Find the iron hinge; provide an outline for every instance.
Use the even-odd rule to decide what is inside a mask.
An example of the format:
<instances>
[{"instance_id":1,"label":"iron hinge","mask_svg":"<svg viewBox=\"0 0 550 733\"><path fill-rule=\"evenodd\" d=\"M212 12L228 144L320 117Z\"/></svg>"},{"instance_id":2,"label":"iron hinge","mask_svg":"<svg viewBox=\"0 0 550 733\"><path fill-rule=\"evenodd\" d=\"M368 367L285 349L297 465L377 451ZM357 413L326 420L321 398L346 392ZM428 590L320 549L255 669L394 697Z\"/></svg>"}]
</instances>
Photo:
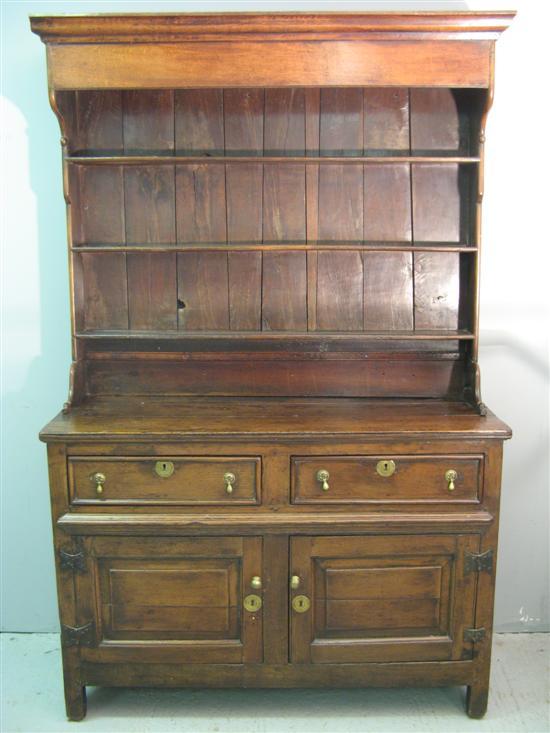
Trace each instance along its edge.
<instances>
[{"instance_id":1,"label":"iron hinge","mask_svg":"<svg viewBox=\"0 0 550 733\"><path fill-rule=\"evenodd\" d=\"M59 551L60 569L68 569L77 572L86 572L86 559L84 554L82 551L75 553L71 553L62 549Z\"/></svg>"},{"instance_id":2,"label":"iron hinge","mask_svg":"<svg viewBox=\"0 0 550 733\"><path fill-rule=\"evenodd\" d=\"M476 643L482 640L486 636L486 631L484 627L479 628L470 628L464 630L464 641L467 642Z\"/></svg>"},{"instance_id":3,"label":"iron hinge","mask_svg":"<svg viewBox=\"0 0 550 733\"><path fill-rule=\"evenodd\" d=\"M77 627L73 627L61 624L61 641L63 647L71 647L75 646L82 647L82 646L89 647L93 646L95 641L95 626L93 621L83 626Z\"/></svg>"},{"instance_id":4,"label":"iron hinge","mask_svg":"<svg viewBox=\"0 0 550 733\"><path fill-rule=\"evenodd\" d=\"M464 576L472 572L486 572L492 575L493 569L493 550L487 550L486 552L478 554L466 551L464 559Z\"/></svg>"}]
</instances>

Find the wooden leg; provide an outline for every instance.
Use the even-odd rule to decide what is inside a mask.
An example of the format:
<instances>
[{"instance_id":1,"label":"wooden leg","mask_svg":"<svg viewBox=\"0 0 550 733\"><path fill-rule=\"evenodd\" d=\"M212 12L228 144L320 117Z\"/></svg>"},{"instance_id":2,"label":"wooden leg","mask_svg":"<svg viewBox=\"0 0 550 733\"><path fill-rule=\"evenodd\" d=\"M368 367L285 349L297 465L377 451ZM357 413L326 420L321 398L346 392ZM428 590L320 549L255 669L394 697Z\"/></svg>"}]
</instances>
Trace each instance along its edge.
<instances>
[{"instance_id":1,"label":"wooden leg","mask_svg":"<svg viewBox=\"0 0 550 733\"><path fill-rule=\"evenodd\" d=\"M66 711L67 716L70 721L80 721L86 716L86 690L81 681L79 666L78 651L75 649L62 648L63 666L64 688Z\"/></svg>"},{"instance_id":2,"label":"wooden leg","mask_svg":"<svg viewBox=\"0 0 550 733\"><path fill-rule=\"evenodd\" d=\"M486 714L488 700L489 688L488 680L482 682L478 681L467 687L466 710L469 717L476 719L482 718Z\"/></svg>"},{"instance_id":3,"label":"wooden leg","mask_svg":"<svg viewBox=\"0 0 550 733\"><path fill-rule=\"evenodd\" d=\"M65 701L67 718L71 721L80 721L86 716L86 688L78 684L65 682Z\"/></svg>"}]
</instances>

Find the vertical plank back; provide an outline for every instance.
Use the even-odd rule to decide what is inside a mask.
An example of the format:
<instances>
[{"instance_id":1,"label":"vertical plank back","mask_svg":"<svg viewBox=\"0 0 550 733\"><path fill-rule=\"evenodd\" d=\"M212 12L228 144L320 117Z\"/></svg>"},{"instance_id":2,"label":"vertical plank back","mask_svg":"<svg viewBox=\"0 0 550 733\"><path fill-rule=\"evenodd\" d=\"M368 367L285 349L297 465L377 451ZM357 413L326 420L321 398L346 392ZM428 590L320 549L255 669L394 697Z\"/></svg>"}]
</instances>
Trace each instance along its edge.
<instances>
[{"instance_id":1,"label":"vertical plank back","mask_svg":"<svg viewBox=\"0 0 550 733\"><path fill-rule=\"evenodd\" d=\"M414 325L413 312L413 284L412 253L403 252L365 253L363 254L364 274L364 326L366 330L412 330ZM398 242L410 242L412 238L412 223L410 165L405 163L392 165L365 165L364 170L364 240L369 241ZM364 99L365 118L364 127L364 141L365 153L379 156L406 154L410 152L410 117L409 90L397 88L366 89Z\"/></svg>"},{"instance_id":2,"label":"vertical plank back","mask_svg":"<svg viewBox=\"0 0 550 733\"><path fill-rule=\"evenodd\" d=\"M271 252L264 252L263 261L262 317L262 329L268 331L305 331L307 327L307 311L306 304L307 282L306 260L304 252Z\"/></svg>"},{"instance_id":3,"label":"vertical plank back","mask_svg":"<svg viewBox=\"0 0 550 733\"><path fill-rule=\"evenodd\" d=\"M93 153L197 155L197 162L173 165L81 166L72 167L71 195L74 200L73 235L75 245L205 245L205 251L83 255L76 270L84 303L82 322L84 329L283 331L333 331L451 329L468 326L468 310L460 295L459 255L453 253L326 251L273 251L278 243L440 242L468 241L473 177L458 164L371 163L367 165L264 163L261 156L326 156L464 154L470 151L479 105L472 94L447 89L349 88L197 89L74 93L74 104L69 104L72 149ZM258 162L209 165L202 155L258 156ZM209 244L269 244L265 251L207 251ZM470 278L469 265L463 260L464 278Z\"/></svg>"},{"instance_id":4,"label":"vertical plank back","mask_svg":"<svg viewBox=\"0 0 550 733\"><path fill-rule=\"evenodd\" d=\"M409 90L401 88L365 88L364 93L364 146L365 154L374 155L391 155L408 153L410 149L409 118Z\"/></svg>"},{"instance_id":5,"label":"vertical plank back","mask_svg":"<svg viewBox=\"0 0 550 733\"><path fill-rule=\"evenodd\" d=\"M411 149L414 154L423 155L447 154L452 153L457 154L466 152L461 144L461 129L459 111L456 98L451 89L435 88L414 88L410 90L411 108Z\"/></svg>"},{"instance_id":6,"label":"vertical plank back","mask_svg":"<svg viewBox=\"0 0 550 733\"><path fill-rule=\"evenodd\" d=\"M363 327L363 264L360 252L347 251L343 252L328 251L318 253L317 270L317 331L361 331Z\"/></svg>"},{"instance_id":7,"label":"vertical plank back","mask_svg":"<svg viewBox=\"0 0 550 733\"><path fill-rule=\"evenodd\" d=\"M72 236L74 244L108 244L125 243L123 171L121 166L90 167L76 166L71 170ZM124 330L128 328L126 257L123 253L103 253L99 255L81 255L80 265L75 268L75 273L82 278L82 306L81 311L84 330L115 328ZM77 91L75 95L75 110L72 148L98 154L121 154L123 147L122 94L117 91L105 91L99 92Z\"/></svg>"},{"instance_id":8,"label":"vertical plank back","mask_svg":"<svg viewBox=\"0 0 550 733\"><path fill-rule=\"evenodd\" d=\"M264 173L262 163L252 164L226 164L225 169L225 179L227 202L227 237L229 242L261 242L263 238L263 185ZM256 89L224 90L224 117L225 151L227 155L239 154L262 155L264 142L264 117L265 91ZM228 256L228 279L230 326L231 330L260 330L261 321L262 252L230 252Z\"/></svg>"},{"instance_id":9,"label":"vertical plank back","mask_svg":"<svg viewBox=\"0 0 550 733\"><path fill-rule=\"evenodd\" d=\"M176 238L175 215L175 171L173 166L128 166L124 170L125 237L129 244L173 244ZM129 328L133 330L158 330L175 329L177 325L176 255L168 253L132 253L127 255L128 304ZM174 149L174 93L170 91L123 92L123 125L125 153L172 153Z\"/></svg>"},{"instance_id":10,"label":"vertical plank back","mask_svg":"<svg viewBox=\"0 0 550 733\"><path fill-rule=\"evenodd\" d=\"M184 155L221 155L224 151L223 91L219 89L187 89L175 91L175 149L177 154Z\"/></svg>"},{"instance_id":11,"label":"vertical plank back","mask_svg":"<svg viewBox=\"0 0 550 733\"><path fill-rule=\"evenodd\" d=\"M320 89L305 89L304 93L305 111L305 148L307 156L314 157L320 155ZM319 165L307 165L306 170L306 238L309 243L316 243L319 238ZM308 251L306 263L307 275L307 326L309 331L315 331L317 327L317 275L318 253L314 251Z\"/></svg>"},{"instance_id":12,"label":"vertical plank back","mask_svg":"<svg viewBox=\"0 0 550 733\"><path fill-rule=\"evenodd\" d=\"M229 326L228 278L227 254L222 252L192 252L178 253L178 328L188 330L227 330Z\"/></svg>"},{"instance_id":13,"label":"vertical plank back","mask_svg":"<svg viewBox=\"0 0 550 733\"><path fill-rule=\"evenodd\" d=\"M462 177L460 166L451 163L447 165L412 165L413 234L415 242L459 242L464 224L464 207ZM459 255L451 253L415 253L414 260L415 295L415 327L419 329L456 329L458 325L459 297ZM411 149L414 154L457 154L462 151L461 144L460 118L456 99L451 89L411 89Z\"/></svg>"},{"instance_id":14,"label":"vertical plank back","mask_svg":"<svg viewBox=\"0 0 550 733\"><path fill-rule=\"evenodd\" d=\"M351 252L332 252L319 252L317 260L316 325L318 330L361 330L363 326L363 266L360 254ZM331 165L319 167L318 237L320 241L363 241L363 171L361 165ZM363 90L358 88L343 89L322 89L320 97L320 155L358 156L363 154Z\"/></svg>"}]
</instances>

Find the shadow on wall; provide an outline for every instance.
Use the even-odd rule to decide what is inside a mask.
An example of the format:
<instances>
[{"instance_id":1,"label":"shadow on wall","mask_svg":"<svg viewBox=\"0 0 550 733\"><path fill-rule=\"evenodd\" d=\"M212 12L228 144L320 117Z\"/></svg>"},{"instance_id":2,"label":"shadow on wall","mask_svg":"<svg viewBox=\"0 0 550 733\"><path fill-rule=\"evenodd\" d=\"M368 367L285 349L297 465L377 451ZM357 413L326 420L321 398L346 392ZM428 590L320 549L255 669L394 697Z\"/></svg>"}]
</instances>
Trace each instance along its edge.
<instances>
[{"instance_id":1,"label":"shadow on wall","mask_svg":"<svg viewBox=\"0 0 550 733\"><path fill-rule=\"evenodd\" d=\"M548 519L550 515L549 495L550 469L548 452L549 434L549 371L544 340L540 335L547 333L544 314L538 311L531 318L523 316L525 327L513 326L518 334L524 333L522 337L496 330L484 332L481 339L482 392L489 405L498 404L498 413L510 423L514 433L512 441L505 446L502 489L499 557L497 567L495 614L495 627L498 631L529 632L550 630L549 601L549 564L550 555ZM516 314L514 324L520 324Z\"/></svg>"},{"instance_id":2,"label":"shadow on wall","mask_svg":"<svg viewBox=\"0 0 550 733\"><path fill-rule=\"evenodd\" d=\"M5 208L3 316L2 454L2 520L3 570L2 629L17 631L52 631L58 628L45 446L38 442L38 431L60 408L67 392L70 355L67 260L59 149L54 143L59 136L55 119L49 108L45 78L38 71L41 66L27 62L11 66L18 71L4 84L3 115L6 147L4 175L10 183ZM36 39L37 50L43 53L40 42ZM21 46L26 49L28 39Z\"/></svg>"},{"instance_id":3,"label":"shadow on wall","mask_svg":"<svg viewBox=\"0 0 550 733\"><path fill-rule=\"evenodd\" d=\"M484 348L500 347L510 354L514 354L520 361L529 366L532 371L537 374L548 382L550 382L550 361L544 359L533 349L529 349L525 342L514 336L511 332L492 330L483 330L481 334L481 341Z\"/></svg>"}]
</instances>

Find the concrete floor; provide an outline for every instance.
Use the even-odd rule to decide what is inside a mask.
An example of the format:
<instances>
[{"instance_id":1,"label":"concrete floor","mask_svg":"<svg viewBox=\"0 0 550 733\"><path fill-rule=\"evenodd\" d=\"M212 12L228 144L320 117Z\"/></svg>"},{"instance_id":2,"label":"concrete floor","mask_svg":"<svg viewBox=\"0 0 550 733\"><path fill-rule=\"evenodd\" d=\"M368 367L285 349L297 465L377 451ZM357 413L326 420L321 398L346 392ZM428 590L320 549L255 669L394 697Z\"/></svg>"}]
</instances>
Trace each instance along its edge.
<instances>
[{"instance_id":1,"label":"concrete floor","mask_svg":"<svg viewBox=\"0 0 550 733\"><path fill-rule=\"evenodd\" d=\"M550 731L549 704L549 678L550 634L501 634L494 638L492 690L487 716L481 721L469 720L463 711L464 689L332 690L205 690L89 689L87 718L81 723L68 723L64 716L58 636L53 634L2 634L2 714L0 728L1 733L39 733L83 730L122 733L155 731L189 733L372 733L378 731L412 731L512 733L516 731L543 733Z\"/></svg>"}]
</instances>

